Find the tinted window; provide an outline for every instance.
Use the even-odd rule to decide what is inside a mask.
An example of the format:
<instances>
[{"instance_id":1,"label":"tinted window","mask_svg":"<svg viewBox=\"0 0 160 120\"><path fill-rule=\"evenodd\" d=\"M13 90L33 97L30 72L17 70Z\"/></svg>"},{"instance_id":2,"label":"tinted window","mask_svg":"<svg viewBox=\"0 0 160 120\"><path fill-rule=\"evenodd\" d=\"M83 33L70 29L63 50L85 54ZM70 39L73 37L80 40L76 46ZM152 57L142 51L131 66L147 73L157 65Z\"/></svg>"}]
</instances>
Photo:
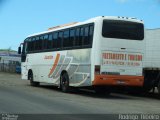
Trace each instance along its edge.
<instances>
[{"instance_id":1,"label":"tinted window","mask_svg":"<svg viewBox=\"0 0 160 120\"><path fill-rule=\"evenodd\" d=\"M79 39L80 33L80 28L77 28L76 31L76 37L75 42L75 46L79 46L80 43Z\"/></svg>"},{"instance_id":2,"label":"tinted window","mask_svg":"<svg viewBox=\"0 0 160 120\"><path fill-rule=\"evenodd\" d=\"M48 37L48 35L44 35L43 45L43 49L47 49Z\"/></svg>"},{"instance_id":3,"label":"tinted window","mask_svg":"<svg viewBox=\"0 0 160 120\"><path fill-rule=\"evenodd\" d=\"M59 32L58 36L57 47L57 48L61 48L62 46L63 36L63 32Z\"/></svg>"},{"instance_id":4,"label":"tinted window","mask_svg":"<svg viewBox=\"0 0 160 120\"><path fill-rule=\"evenodd\" d=\"M69 47L70 46L69 41L69 30L65 30L67 31L64 31L63 40L63 47Z\"/></svg>"},{"instance_id":5,"label":"tinted window","mask_svg":"<svg viewBox=\"0 0 160 120\"><path fill-rule=\"evenodd\" d=\"M44 37L43 35L39 37L39 41L38 50L42 50L43 43Z\"/></svg>"},{"instance_id":6,"label":"tinted window","mask_svg":"<svg viewBox=\"0 0 160 120\"><path fill-rule=\"evenodd\" d=\"M72 45L72 48L75 44L75 29L71 29L70 32L70 40L69 43L71 47Z\"/></svg>"},{"instance_id":7,"label":"tinted window","mask_svg":"<svg viewBox=\"0 0 160 120\"><path fill-rule=\"evenodd\" d=\"M54 33L53 34L53 39L52 46L55 50L57 47L58 35L58 33L56 32Z\"/></svg>"},{"instance_id":8,"label":"tinted window","mask_svg":"<svg viewBox=\"0 0 160 120\"><path fill-rule=\"evenodd\" d=\"M139 40L143 40L144 38L144 28L143 24L139 23L131 22L124 21L112 20L104 20L103 22L103 26L102 33L103 37L112 38L126 39Z\"/></svg>"},{"instance_id":9,"label":"tinted window","mask_svg":"<svg viewBox=\"0 0 160 120\"><path fill-rule=\"evenodd\" d=\"M54 51L58 49L65 50L75 49L79 49L91 47L93 38L93 32L94 28L93 24L89 24L87 25L79 26L61 31L57 32L44 34L37 36L29 38L27 38L27 48L29 52L37 52Z\"/></svg>"},{"instance_id":10,"label":"tinted window","mask_svg":"<svg viewBox=\"0 0 160 120\"><path fill-rule=\"evenodd\" d=\"M22 50L22 54L26 54L27 52L27 44L29 43L25 42L24 42ZM28 39L24 40L27 41L28 41Z\"/></svg>"},{"instance_id":11,"label":"tinted window","mask_svg":"<svg viewBox=\"0 0 160 120\"><path fill-rule=\"evenodd\" d=\"M86 26L84 29L84 40L83 45L89 45L90 44L89 41L89 26Z\"/></svg>"},{"instance_id":12,"label":"tinted window","mask_svg":"<svg viewBox=\"0 0 160 120\"><path fill-rule=\"evenodd\" d=\"M92 45L93 37L94 30L94 26L92 25L90 25L89 28L89 44Z\"/></svg>"},{"instance_id":13,"label":"tinted window","mask_svg":"<svg viewBox=\"0 0 160 120\"><path fill-rule=\"evenodd\" d=\"M84 28L82 27L81 26L80 31L79 44L80 47L82 44L82 43L84 36Z\"/></svg>"},{"instance_id":14,"label":"tinted window","mask_svg":"<svg viewBox=\"0 0 160 120\"><path fill-rule=\"evenodd\" d=\"M47 49L51 49L52 47L52 43L53 37L52 33L50 33L48 39L47 45Z\"/></svg>"},{"instance_id":15,"label":"tinted window","mask_svg":"<svg viewBox=\"0 0 160 120\"><path fill-rule=\"evenodd\" d=\"M32 42L31 44L31 38L29 38L28 41L28 49L29 53L31 50L31 46Z\"/></svg>"},{"instance_id":16,"label":"tinted window","mask_svg":"<svg viewBox=\"0 0 160 120\"><path fill-rule=\"evenodd\" d=\"M36 37L35 46L35 50L39 50L39 43L40 45L39 37Z\"/></svg>"},{"instance_id":17,"label":"tinted window","mask_svg":"<svg viewBox=\"0 0 160 120\"><path fill-rule=\"evenodd\" d=\"M35 43L36 45L35 41L36 43L36 38L34 36L31 41L31 51L34 51L35 49Z\"/></svg>"}]
</instances>

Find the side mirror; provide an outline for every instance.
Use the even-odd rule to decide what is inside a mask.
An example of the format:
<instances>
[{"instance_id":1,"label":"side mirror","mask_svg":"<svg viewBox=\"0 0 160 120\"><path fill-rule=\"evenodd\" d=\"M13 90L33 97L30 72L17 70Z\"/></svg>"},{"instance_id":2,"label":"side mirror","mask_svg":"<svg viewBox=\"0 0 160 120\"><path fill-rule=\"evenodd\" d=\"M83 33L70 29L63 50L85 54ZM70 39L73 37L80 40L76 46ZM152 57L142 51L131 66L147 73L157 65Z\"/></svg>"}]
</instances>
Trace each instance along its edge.
<instances>
[{"instance_id":1,"label":"side mirror","mask_svg":"<svg viewBox=\"0 0 160 120\"><path fill-rule=\"evenodd\" d=\"M18 54L21 54L21 47L18 47Z\"/></svg>"}]
</instances>

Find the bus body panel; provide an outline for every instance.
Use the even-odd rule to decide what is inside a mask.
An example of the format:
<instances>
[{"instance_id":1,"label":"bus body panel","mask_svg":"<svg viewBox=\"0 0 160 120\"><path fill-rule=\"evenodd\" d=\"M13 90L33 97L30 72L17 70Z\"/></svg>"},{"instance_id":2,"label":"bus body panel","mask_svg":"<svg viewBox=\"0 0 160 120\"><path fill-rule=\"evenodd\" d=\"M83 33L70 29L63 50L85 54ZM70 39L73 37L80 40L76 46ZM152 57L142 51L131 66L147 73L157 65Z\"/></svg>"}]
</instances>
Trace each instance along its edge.
<instances>
[{"instance_id":1,"label":"bus body panel","mask_svg":"<svg viewBox=\"0 0 160 120\"><path fill-rule=\"evenodd\" d=\"M50 83L54 84L58 86L60 82L60 76L62 71L67 71L70 81L70 86L91 86L91 62L90 57L91 53L91 49L78 49L76 50L64 51L52 52L36 53L32 54L28 54L27 59L28 63L27 67L27 71L32 70L34 77L34 81Z\"/></svg>"}]
</instances>

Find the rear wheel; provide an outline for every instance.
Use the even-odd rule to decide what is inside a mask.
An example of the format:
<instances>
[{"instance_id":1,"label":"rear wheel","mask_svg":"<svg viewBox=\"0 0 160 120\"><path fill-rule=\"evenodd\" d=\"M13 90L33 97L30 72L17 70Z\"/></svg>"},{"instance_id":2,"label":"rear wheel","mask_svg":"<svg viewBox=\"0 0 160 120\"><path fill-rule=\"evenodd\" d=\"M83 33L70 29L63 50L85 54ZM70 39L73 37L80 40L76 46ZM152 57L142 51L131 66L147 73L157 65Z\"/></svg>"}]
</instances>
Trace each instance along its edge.
<instances>
[{"instance_id":1,"label":"rear wheel","mask_svg":"<svg viewBox=\"0 0 160 120\"><path fill-rule=\"evenodd\" d=\"M28 78L30 80L30 84L31 86L35 86L35 87L39 86L39 82L35 82L33 77L33 73L31 71Z\"/></svg>"},{"instance_id":2,"label":"rear wheel","mask_svg":"<svg viewBox=\"0 0 160 120\"><path fill-rule=\"evenodd\" d=\"M143 92L148 93L153 89L154 85L153 79L152 81L148 76L148 78L146 77L144 81L143 89L142 87Z\"/></svg>"},{"instance_id":3,"label":"rear wheel","mask_svg":"<svg viewBox=\"0 0 160 120\"><path fill-rule=\"evenodd\" d=\"M64 93L70 92L69 79L69 77L67 73L63 73L61 76L60 83L60 85L62 92L66 92Z\"/></svg>"}]
</instances>

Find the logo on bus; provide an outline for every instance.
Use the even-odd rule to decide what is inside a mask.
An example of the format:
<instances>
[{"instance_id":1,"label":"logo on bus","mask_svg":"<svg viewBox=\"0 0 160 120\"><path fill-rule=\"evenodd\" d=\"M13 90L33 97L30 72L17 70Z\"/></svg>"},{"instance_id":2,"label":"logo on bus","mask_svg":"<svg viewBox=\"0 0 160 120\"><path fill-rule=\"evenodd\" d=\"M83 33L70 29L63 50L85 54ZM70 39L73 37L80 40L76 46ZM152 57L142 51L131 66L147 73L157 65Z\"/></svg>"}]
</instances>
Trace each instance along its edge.
<instances>
[{"instance_id":1,"label":"logo on bus","mask_svg":"<svg viewBox=\"0 0 160 120\"><path fill-rule=\"evenodd\" d=\"M104 65L108 64L109 65L116 65L125 66L123 65L130 66L139 66L141 65L140 61L141 62L143 57L141 56L143 55L133 54L119 53L109 53L107 52L102 54L103 62Z\"/></svg>"},{"instance_id":2,"label":"logo on bus","mask_svg":"<svg viewBox=\"0 0 160 120\"><path fill-rule=\"evenodd\" d=\"M122 60L135 61L142 61L142 55L128 54L124 54L110 53L103 53L103 59L107 59L118 60Z\"/></svg>"},{"instance_id":3,"label":"logo on bus","mask_svg":"<svg viewBox=\"0 0 160 120\"><path fill-rule=\"evenodd\" d=\"M53 59L53 56L52 55L46 56L48 55L44 56L44 59L47 59L45 60L49 59Z\"/></svg>"}]
</instances>

